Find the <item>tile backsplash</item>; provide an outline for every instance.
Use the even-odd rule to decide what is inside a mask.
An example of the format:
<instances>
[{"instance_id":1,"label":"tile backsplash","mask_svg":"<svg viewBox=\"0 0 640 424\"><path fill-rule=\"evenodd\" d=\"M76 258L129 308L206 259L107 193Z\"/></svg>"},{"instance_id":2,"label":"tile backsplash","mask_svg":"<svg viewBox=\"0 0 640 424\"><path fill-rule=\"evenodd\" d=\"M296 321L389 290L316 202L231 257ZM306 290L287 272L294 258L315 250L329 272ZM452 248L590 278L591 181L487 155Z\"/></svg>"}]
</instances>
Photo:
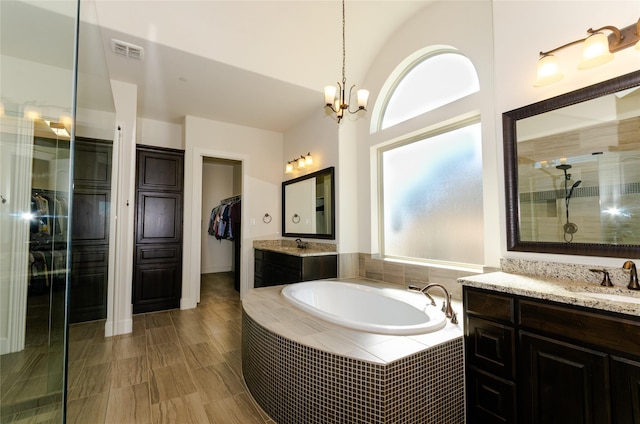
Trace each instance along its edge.
<instances>
[{"instance_id":1,"label":"tile backsplash","mask_svg":"<svg viewBox=\"0 0 640 424\"><path fill-rule=\"evenodd\" d=\"M421 286L431 283L439 283L445 286L455 299L461 299L461 287L457 280L459 278L482 273L478 271L464 271L424 265L419 265L388 261L376 258L369 254L360 253L358 257L358 272L357 276L368 279L397 285L405 287L410 285ZM487 268L483 272L488 272L499 271L499 269ZM340 272L338 276L347 277Z\"/></svg>"}]
</instances>

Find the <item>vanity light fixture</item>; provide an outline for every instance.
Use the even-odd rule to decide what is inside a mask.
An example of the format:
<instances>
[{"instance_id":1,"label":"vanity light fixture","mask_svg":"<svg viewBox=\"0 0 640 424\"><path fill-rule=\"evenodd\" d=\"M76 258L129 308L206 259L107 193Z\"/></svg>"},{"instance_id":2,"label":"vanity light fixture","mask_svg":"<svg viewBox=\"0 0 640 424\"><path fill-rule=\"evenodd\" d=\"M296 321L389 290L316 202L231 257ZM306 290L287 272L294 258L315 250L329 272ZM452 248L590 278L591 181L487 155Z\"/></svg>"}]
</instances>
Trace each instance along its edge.
<instances>
[{"instance_id":1,"label":"vanity light fixture","mask_svg":"<svg viewBox=\"0 0 640 424\"><path fill-rule=\"evenodd\" d=\"M306 155L302 155L298 158L294 158L293 160L287 162L285 169L285 173L290 173L294 171L294 167L300 168L304 168L308 165L313 165L313 158L310 152Z\"/></svg>"},{"instance_id":2,"label":"vanity light fixture","mask_svg":"<svg viewBox=\"0 0 640 424\"><path fill-rule=\"evenodd\" d=\"M540 57L537 67L537 78L533 85L537 87L548 85L558 81L563 78L556 57L552 54L567 47L582 43L582 60L578 65L578 69L587 69L595 67L611 61L614 57L613 53L622 50L635 44L635 49L640 51L640 17L637 22L620 29L613 26L606 26L596 29L589 28L586 33L590 34L585 38L570 42L554 49L544 52L540 51ZM606 30L611 32L608 36L602 32Z\"/></svg>"},{"instance_id":3,"label":"vanity light fixture","mask_svg":"<svg viewBox=\"0 0 640 424\"><path fill-rule=\"evenodd\" d=\"M344 115L345 111L354 114L360 111L366 111L369 94L367 90L363 89L357 90L356 94L357 100L357 109L351 111L350 106L353 89L357 86L353 85L349 88L348 99L346 96L346 68L345 64L346 60L345 25L345 1L342 0L342 82L337 82L337 86L324 86L325 110L331 110L335 115L339 124Z\"/></svg>"},{"instance_id":4,"label":"vanity light fixture","mask_svg":"<svg viewBox=\"0 0 640 424\"><path fill-rule=\"evenodd\" d=\"M60 122L56 122L48 120L44 120L44 121L49 127L57 136L64 137L70 137L70 135L68 131L65 127L64 123Z\"/></svg>"}]
</instances>

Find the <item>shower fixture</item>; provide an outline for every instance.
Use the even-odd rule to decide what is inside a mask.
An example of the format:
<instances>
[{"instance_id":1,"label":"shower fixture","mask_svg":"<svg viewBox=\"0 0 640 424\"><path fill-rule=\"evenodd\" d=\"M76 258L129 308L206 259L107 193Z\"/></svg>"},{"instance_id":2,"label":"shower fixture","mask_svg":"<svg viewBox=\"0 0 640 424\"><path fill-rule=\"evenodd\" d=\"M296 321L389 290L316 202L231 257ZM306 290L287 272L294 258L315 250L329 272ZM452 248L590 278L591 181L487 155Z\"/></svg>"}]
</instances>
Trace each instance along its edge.
<instances>
[{"instance_id":1,"label":"shower fixture","mask_svg":"<svg viewBox=\"0 0 640 424\"><path fill-rule=\"evenodd\" d=\"M576 181L569 189L568 183L571 179L571 175L567 171L573 167L569 164L561 164L555 167L564 172L564 189L565 195L566 217L566 222L563 226L564 236L564 240L569 243L573 240L573 236L578 230L578 226L574 223L570 222L569 217L569 208L570 200L573 194L574 190L581 184L581 180Z\"/></svg>"}]
</instances>

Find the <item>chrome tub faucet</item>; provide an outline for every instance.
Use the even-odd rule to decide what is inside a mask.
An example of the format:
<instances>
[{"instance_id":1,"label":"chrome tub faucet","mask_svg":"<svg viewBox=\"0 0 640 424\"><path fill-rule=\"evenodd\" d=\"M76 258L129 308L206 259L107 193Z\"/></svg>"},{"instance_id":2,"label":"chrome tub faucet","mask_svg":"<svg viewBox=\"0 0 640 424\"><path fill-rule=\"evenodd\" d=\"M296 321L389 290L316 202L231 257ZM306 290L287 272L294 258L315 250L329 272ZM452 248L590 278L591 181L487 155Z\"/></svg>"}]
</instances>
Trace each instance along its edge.
<instances>
[{"instance_id":1,"label":"chrome tub faucet","mask_svg":"<svg viewBox=\"0 0 640 424\"><path fill-rule=\"evenodd\" d=\"M431 288L435 287L440 288L443 292L445 297L445 301L443 303L442 312L444 312L446 317L450 319L452 324L458 324L457 315L453 309L451 305L451 296L447 290L442 284L434 283L431 283L422 288L412 285L408 286L408 290L413 291L421 292L430 300L432 305L436 307L436 303L431 295L427 293Z\"/></svg>"}]
</instances>

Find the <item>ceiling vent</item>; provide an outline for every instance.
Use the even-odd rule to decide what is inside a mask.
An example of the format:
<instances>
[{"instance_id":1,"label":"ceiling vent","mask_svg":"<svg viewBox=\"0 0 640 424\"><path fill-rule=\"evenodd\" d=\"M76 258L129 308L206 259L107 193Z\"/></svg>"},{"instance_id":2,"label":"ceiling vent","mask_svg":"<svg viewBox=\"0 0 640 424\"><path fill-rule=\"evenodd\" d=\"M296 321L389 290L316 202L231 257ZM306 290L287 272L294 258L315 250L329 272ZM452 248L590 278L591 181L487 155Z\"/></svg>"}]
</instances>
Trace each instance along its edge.
<instances>
[{"instance_id":1,"label":"ceiling vent","mask_svg":"<svg viewBox=\"0 0 640 424\"><path fill-rule=\"evenodd\" d=\"M144 56L144 49L141 47L133 44L118 40L112 38L111 43L111 48L114 53L118 55L124 56L133 59L138 60L142 60Z\"/></svg>"}]
</instances>

